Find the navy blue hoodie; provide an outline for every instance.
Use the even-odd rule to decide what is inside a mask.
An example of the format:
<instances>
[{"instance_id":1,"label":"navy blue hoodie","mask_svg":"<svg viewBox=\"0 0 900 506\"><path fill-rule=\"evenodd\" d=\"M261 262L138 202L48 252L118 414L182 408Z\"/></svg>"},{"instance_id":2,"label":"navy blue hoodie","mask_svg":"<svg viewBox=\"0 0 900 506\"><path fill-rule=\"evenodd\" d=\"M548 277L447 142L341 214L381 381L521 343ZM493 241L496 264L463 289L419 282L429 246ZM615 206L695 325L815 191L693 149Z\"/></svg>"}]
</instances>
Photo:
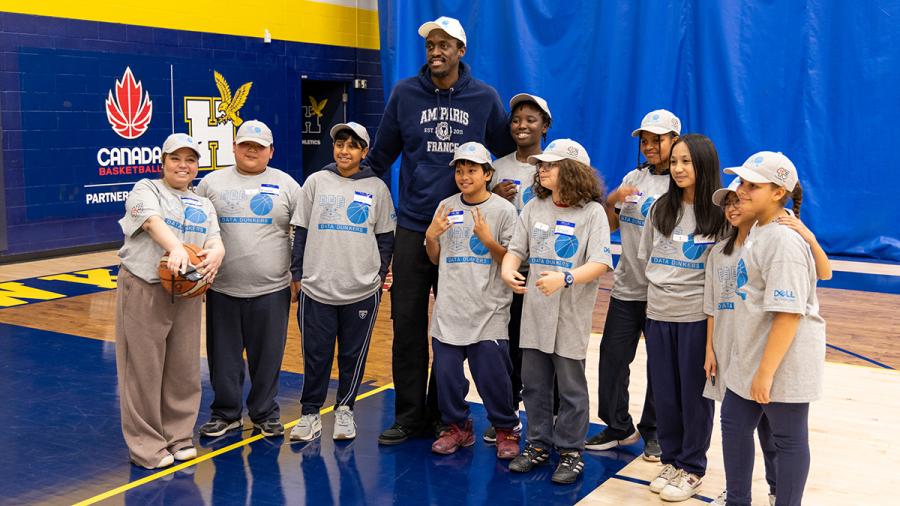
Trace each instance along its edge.
<instances>
[{"instance_id":1,"label":"navy blue hoodie","mask_svg":"<svg viewBox=\"0 0 900 506\"><path fill-rule=\"evenodd\" d=\"M376 173L383 176L401 153L397 218L398 226L421 232L426 230L440 201L458 192L454 179L454 170L449 166L455 146L472 141L483 143L497 158L515 150L516 146L509 132L508 116L495 89L472 77L469 66L460 62L458 80L449 89L439 90L433 82L429 68L424 64L417 76L398 81L388 102L373 145L366 159Z\"/></svg>"}]
</instances>

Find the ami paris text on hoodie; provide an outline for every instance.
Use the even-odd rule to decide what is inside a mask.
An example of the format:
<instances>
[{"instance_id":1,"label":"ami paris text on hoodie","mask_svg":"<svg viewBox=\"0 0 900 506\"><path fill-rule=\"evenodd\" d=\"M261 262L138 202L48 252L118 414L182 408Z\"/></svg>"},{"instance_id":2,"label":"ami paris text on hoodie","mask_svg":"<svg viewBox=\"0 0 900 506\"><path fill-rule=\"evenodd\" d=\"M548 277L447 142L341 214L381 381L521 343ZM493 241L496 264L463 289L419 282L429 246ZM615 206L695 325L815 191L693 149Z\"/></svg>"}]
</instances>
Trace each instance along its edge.
<instances>
[{"instance_id":1,"label":"ami paris text on hoodie","mask_svg":"<svg viewBox=\"0 0 900 506\"><path fill-rule=\"evenodd\" d=\"M397 226L424 233L430 223L439 202L458 191L454 179L454 170L449 165L456 146L471 141L483 143L497 158L517 149L509 131L508 116L495 89L471 76L470 66L460 62L458 80L448 89L438 89L432 80L430 71L425 64L417 76L398 81L388 102L371 151L366 159L376 173L383 176L398 156L402 154L399 178Z\"/></svg>"}]
</instances>

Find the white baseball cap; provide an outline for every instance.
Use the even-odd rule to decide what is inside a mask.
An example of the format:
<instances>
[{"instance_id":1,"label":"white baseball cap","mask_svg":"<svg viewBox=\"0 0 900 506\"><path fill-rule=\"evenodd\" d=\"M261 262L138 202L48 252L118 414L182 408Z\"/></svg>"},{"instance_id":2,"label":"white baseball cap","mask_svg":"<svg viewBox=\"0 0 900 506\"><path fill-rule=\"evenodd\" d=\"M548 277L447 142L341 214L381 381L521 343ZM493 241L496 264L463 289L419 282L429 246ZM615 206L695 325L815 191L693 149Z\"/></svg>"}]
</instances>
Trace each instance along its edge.
<instances>
[{"instance_id":1,"label":"white baseball cap","mask_svg":"<svg viewBox=\"0 0 900 506\"><path fill-rule=\"evenodd\" d=\"M730 174L734 174L746 181L760 184L769 182L785 188L789 192L793 191L798 181L797 169L791 161L783 154L779 152L761 151L750 156L742 166L726 168L724 172Z\"/></svg>"},{"instance_id":2,"label":"white baseball cap","mask_svg":"<svg viewBox=\"0 0 900 506\"><path fill-rule=\"evenodd\" d=\"M263 146L267 147L273 144L273 136L271 131L267 125L258 120L244 121L238 130L235 140L236 145L245 142L254 142Z\"/></svg>"},{"instance_id":3,"label":"white baseball cap","mask_svg":"<svg viewBox=\"0 0 900 506\"><path fill-rule=\"evenodd\" d=\"M662 135L671 132L680 135L681 125L679 118L669 111L664 109L660 109L649 112L645 115L641 122L641 126L632 132L632 137L638 137L641 131L647 131L658 135Z\"/></svg>"},{"instance_id":4,"label":"white baseball cap","mask_svg":"<svg viewBox=\"0 0 900 506\"><path fill-rule=\"evenodd\" d=\"M466 46L466 34L461 24L457 19L445 16L441 16L433 21L429 21L422 24L418 29L418 33L422 38L427 38L431 31L438 29L445 31L449 35L454 38L461 41Z\"/></svg>"},{"instance_id":5,"label":"white baseball cap","mask_svg":"<svg viewBox=\"0 0 900 506\"><path fill-rule=\"evenodd\" d=\"M570 159L584 164L590 166L590 159L586 150L582 145L575 141L570 139L558 139L551 142L541 154L529 156L527 162L530 164L535 165L541 162L553 162L565 159Z\"/></svg>"},{"instance_id":6,"label":"white baseball cap","mask_svg":"<svg viewBox=\"0 0 900 506\"><path fill-rule=\"evenodd\" d=\"M545 99L535 95L524 93L519 93L512 97L509 102L510 112L514 109L516 105L522 102L535 102L541 110L543 110L552 120L552 115Z\"/></svg>"},{"instance_id":7,"label":"white baseball cap","mask_svg":"<svg viewBox=\"0 0 900 506\"><path fill-rule=\"evenodd\" d=\"M371 145L369 136L365 127L355 122L349 122L347 123L341 123L337 124L331 128L330 133L332 140L334 140L338 132L342 130L349 129L360 138L365 141L367 146Z\"/></svg>"},{"instance_id":8,"label":"white baseball cap","mask_svg":"<svg viewBox=\"0 0 900 506\"><path fill-rule=\"evenodd\" d=\"M491 156L487 149L481 144L477 142L467 142L456 147L454 151L454 156L449 165L452 166L459 160L468 160L480 164L491 164L492 162Z\"/></svg>"},{"instance_id":9,"label":"white baseball cap","mask_svg":"<svg viewBox=\"0 0 900 506\"><path fill-rule=\"evenodd\" d=\"M184 133L173 133L167 137L162 146L162 152L166 154L171 154L181 148L187 148L191 149L196 153L198 157L201 156L198 144L192 137Z\"/></svg>"},{"instance_id":10,"label":"white baseball cap","mask_svg":"<svg viewBox=\"0 0 900 506\"><path fill-rule=\"evenodd\" d=\"M719 189L714 192L712 196L712 202L716 205L724 208L724 203L729 193L736 193L741 181L741 177L735 177L727 187Z\"/></svg>"}]
</instances>

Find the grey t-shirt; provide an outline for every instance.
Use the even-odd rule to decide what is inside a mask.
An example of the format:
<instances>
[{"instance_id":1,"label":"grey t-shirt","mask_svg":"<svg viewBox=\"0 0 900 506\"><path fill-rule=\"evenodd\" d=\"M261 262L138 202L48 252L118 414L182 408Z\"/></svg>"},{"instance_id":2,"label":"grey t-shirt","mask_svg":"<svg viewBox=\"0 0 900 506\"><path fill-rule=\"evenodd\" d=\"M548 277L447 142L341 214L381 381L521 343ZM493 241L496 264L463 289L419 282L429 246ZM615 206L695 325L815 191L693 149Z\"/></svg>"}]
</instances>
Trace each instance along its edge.
<instances>
[{"instance_id":1,"label":"grey t-shirt","mask_svg":"<svg viewBox=\"0 0 900 506\"><path fill-rule=\"evenodd\" d=\"M819 305L816 294L816 277L815 264L809 245L793 230L774 222L760 227L754 226L745 242L736 270L736 306L734 327L742 330L735 333L725 382L728 388L743 398L750 399L750 388L764 351L775 313L792 313L802 315L794 338L775 374L770 394L771 402L805 403L818 399L822 393L825 352L825 322L819 314Z\"/></svg>"},{"instance_id":2,"label":"grey t-shirt","mask_svg":"<svg viewBox=\"0 0 900 506\"><path fill-rule=\"evenodd\" d=\"M304 293L318 302L335 305L345 305L361 301L382 288L379 273L381 262L376 235L394 231L396 219L392 200L388 188L382 180L376 177L357 179L345 178L330 170L321 170L311 175L306 181L300 193L301 197L291 224L306 228L308 232L303 259L303 275L301 286Z\"/></svg>"},{"instance_id":3,"label":"grey t-shirt","mask_svg":"<svg viewBox=\"0 0 900 506\"><path fill-rule=\"evenodd\" d=\"M619 224L622 252L617 263L611 295L617 299L627 301L646 301L648 282L645 273L646 262L641 262L638 258L638 250L642 232L652 203L668 190L670 175L654 175L651 168L645 169L634 169L623 178L622 185L636 186L642 193L628 198L615 205L620 210Z\"/></svg>"},{"instance_id":4,"label":"grey t-shirt","mask_svg":"<svg viewBox=\"0 0 900 506\"><path fill-rule=\"evenodd\" d=\"M431 335L443 343L458 346L464 346L487 340L508 340L509 309L513 293L500 278L500 264L493 259L488 249L474 233L473 211L477 207L490 228L491 234L497 242L505 247L510 242L516 221L516 212L513 204L493 193L484 203L474 206L465 204L460 193L443 200L440 205L453 209L450 213L451 227L440 236L439 287L431 319Z\"/></svg>"},{"instance_id":5,"label":"grey t-shirt","mask_svg":"<svg viewBox=\"0 0 900 506\"><path fill-rule=\"evenodd\" d=\"M158 269L159 261L165 251L140 227L152 216L159 216L182 242L191 243L203 248L208 239L219 237L220 233L216 212L210 201L190 191L181 191L170 188L161 180L142 179L135 184L125 203L126 214L118 222L125 236L124 243L118 253L123 266L134 275L149 283L159 283Z\"/></svg>"},{"instance_id":6,"label":"grey t-shirt","mask_svg":"<svg viewBox=\"0 0 900 506\"><path fill-rule=\"evenodd\" d=\"M647 317L655 320L669 322L689 322L706 321L706 316L703 310L703 297L706 258L716 238L693 234L696 228L693 205L682 203L682 215L670 236L663 236L653 225L652 215L655 204L651 207L643 229L637 257L645 263L648 282L647 309Z\"/></svg>"},{"instance_id":7,"label":"grey t-shirt","mask_svg":"<svg viewBox=\"0 0 900 506\"><path fill-rule=\"evenodd\" d=\"M591 317L598 291L599 279L587 284L577 284L567 288L561 288L550 296L545 296L535 285L542 271L570 271L589 262L601 263L612 268L608 220L602 205L593 201L581 207L558 207L548 198L535 198L526 205L519 218L508 252L531 262L526 284L528 290L524 298L520 337L520 348L534 349L575 360L585 360L591 329Z\"/></svg>"},{"instance_id":8,"label":"grey t-shirt","mask_svg":"<svg viewBox=\"0 0 900 506\"><path fill-rule=\"evenodd\" d=\"M742 249L736 245L731 255L725 255L724 250L727 239L716 244L711 250L706 262L704 294L704 313L714 318L712 342L717 364L717 374L715 386L707 379L703 394L705 397L722 402L725 394L725 374L728 368L735 331L735 322L737 265Z\"/></svg>"},{"instance_id":9,"label":"grey t-shirt","mask_svg":"<svg viewBox=\"0 0 900 506\"><path fill-rule=\"evenodd\" d=\"M495 170L491 184L495 186L500 183L506 181L513 182L517 188L517 192L512 202L519 214L526 204L534 197L533 186L536 169L534 165L518 161L516 158L516 152L511 153L498 159L492 164Z\"/></svg>"},{"instance_id":10,"label":"grey t-shirt","mask_svg":"<svg viewBox=\"0 0 900 506\"><path fill-rule=\"evenodd\" d=\"M261 174L245 175L238 173L236 167L232 166L212 172L205 176L197 187L197 193L210 199L215 207L218 214L222 237L227 253L217 275L214 290L235 297L254 297L274 292L289 286L291 280L290 269L290 221L299 200L300 185L289 175L275 168L267 167Z\"/></svg>"}]
</instances>

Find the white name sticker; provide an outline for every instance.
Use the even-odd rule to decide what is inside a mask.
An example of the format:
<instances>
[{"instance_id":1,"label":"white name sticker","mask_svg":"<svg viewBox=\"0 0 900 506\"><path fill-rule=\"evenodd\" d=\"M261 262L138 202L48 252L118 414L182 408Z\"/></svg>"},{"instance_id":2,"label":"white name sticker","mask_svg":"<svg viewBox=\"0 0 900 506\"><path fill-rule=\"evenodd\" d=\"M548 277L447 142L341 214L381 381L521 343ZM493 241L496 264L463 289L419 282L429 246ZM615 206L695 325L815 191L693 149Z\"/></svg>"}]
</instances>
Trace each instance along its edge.
<instances>
[{"instance_id":1,"label":"white name sticker","mask_svg":"<svg viewBox=\"0 0 900 506\"><path fill-rule=\"evenodd\" d=\"M634 204L639 202L644 193L640 192L636 194L629 195L625 197L625 202L628 203Z\"/></svg>"},{"instance_id":2,"label":"white name sticker","mask_svg":"<svg viewBox=\"0 0 900 506\"><path fill-rule=\"evenodd\" d=\"M192 197L187 197L183 196L182 195L181 200L184 205L198 207L202 207L202 206L201 202L197 199Z\"/></svg>"},{"instance_id":3,"label":"white name sticker","mask_svg":"<svg viewBox=\"0 0 900 506\"><path fill-rule=\"evenodd\" d=\"M373 206L373 195L367 193L356 191L353 198L354 202L362 203L367 206Z\"/></svg>"},{"instance_id":4,"label":"white name sticker","mask_svg":"<svg viewBox=\"0 0 900 506\"><path fill-rule=\"evenodd\" d=\"M273 184L266 184L264 183L260 185L259 193L278 196L280 192L280 186Z\"/></svg>"},{"instance_id":5,"label":"white name sticker","mask_svg":"<svg viewBox=\"0 0 900 506\"><path fill-rule=\"evenodd\" d=\"M456 211L452 211L448 214L448 218L451 224L464 224L464 210L458 210Z\"/></svg>"},{"instance_id":6,"label":"white name sticker","mask_svg":"<svg viewBox=\"0 0 900 506\"><path fill-rule=\"evenodd\" d=\"M672 240L678 242L687 242L689 241L689 237L688 235L680 234L673 234L672 236Z\"/></svg>"},{"instance_id":7,"label":"white name sticker","mask_svg":"<svg viewBox=\"0 0 900 506\"><path fill-rule=\"evenodd\" d=\"M576 223L558 220L557 219L554 234L569 236L573 236L575 231Z\"/></svg>"},{"instance_id":8,"label":"white name sticker","mask_svg":"<svg viewBox=\"0 0 900 506\"><path fill-rule=\"evenodd\" d=\"M715 237L711 235L694 235L694 244L710 244L715 242Z\"/></svg>"},{"instance_id":9,"label":"white name sticker","mask_svg":"<svg viewBox=\"0 0 900 506\"><path fill-rule=\"evenodd\" d=\"M535 228L541 231L545 232L549 231L549 225L545 224L541 222L535 222L534 227Z\"/></svg>"}]
</instances>

